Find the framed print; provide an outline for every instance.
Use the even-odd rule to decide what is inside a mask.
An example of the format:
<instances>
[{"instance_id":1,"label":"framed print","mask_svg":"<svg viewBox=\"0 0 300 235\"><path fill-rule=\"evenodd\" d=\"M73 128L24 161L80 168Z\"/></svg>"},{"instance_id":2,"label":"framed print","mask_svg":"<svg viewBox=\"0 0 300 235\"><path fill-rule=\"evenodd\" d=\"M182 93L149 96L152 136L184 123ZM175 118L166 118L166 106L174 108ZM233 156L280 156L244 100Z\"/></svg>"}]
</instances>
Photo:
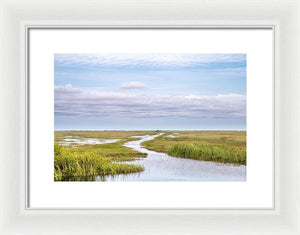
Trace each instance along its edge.
<instances>
[{"instance_id":1,"label":"framed print","mask_svg":"<svg viewBox=\"0 0 300 235\"><path fill-rule=\"evenodd\" d=\"M94 1L71 3L46 0L42 6L38 1L1 1L0 61L3 83L1 90L1 131L1 194L0 232L4 234L99 234L130 234L135 233L144 234L221 234L299 234L299 177L297 173L299 149L297 144L299 129L297 124L300 114L297 106L299 82L296 78L299 73L299 35L294 29L299 26L299 3L292 1L278 1L278 6L266 1L254 6L248 0L241 5L234 1L208 3L175 1L176 7L170 8L171 2L161 3L131 2L114 4Z\"/></svg>"},{"instance_id":2,"label":"framed print","mask_svg":"<svg viewBox=\"0 0 300 235\"><path fill-rule=\"evenodd\" d=\"M30 93L28 99L29 112L28 119L29 150L28 155L28 208L161 208L273 208L274 203L273 170L274 162L273 107L273 27L239 29L171 28L94 28L86 29L66 28L27 28L28 41L27 56L29 61L28 86ZM223 198L212 197L223 192ZM259 148L264 158L255 152Z\"/></svg>"}]
</instances>

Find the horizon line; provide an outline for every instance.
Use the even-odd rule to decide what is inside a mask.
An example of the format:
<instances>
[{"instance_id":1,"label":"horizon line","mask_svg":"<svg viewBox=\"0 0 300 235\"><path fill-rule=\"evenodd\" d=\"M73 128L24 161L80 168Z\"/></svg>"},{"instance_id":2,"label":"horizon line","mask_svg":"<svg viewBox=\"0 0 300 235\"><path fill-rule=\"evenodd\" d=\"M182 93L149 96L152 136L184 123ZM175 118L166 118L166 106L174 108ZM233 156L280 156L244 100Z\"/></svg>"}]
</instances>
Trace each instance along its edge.
<instances>
[{"instance_id":1,"label":"horizon line","mask_svg":"<svg viewBox=\"0 0 300 235\"><path fill-rule=\"evenodd\" d=\"M247 129L138 129L134 130L118 129L100 129L92 129L94 130L86 129L64 129L60 130L53 130L56 131L247 131Z\"/></svg>"}]
</instances>

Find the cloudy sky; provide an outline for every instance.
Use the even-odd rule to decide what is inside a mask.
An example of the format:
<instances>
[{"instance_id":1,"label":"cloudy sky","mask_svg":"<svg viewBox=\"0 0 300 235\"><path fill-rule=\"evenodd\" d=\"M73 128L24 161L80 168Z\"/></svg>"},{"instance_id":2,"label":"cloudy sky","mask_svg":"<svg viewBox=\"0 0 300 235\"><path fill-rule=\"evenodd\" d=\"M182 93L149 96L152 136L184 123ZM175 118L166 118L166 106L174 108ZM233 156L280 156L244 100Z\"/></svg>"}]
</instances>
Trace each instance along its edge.
<instances>
[{"instance_id":1,"label":"cloudy sky","mask_svg":"<svg viewBox=\"0 0 300 235\"><path fill-rule=\"evenodd\" d=\"M55 130L160 130L168 129L179 130L246 130L246 54L240 54L55 54Z\"/></svg>"}]
</instances>

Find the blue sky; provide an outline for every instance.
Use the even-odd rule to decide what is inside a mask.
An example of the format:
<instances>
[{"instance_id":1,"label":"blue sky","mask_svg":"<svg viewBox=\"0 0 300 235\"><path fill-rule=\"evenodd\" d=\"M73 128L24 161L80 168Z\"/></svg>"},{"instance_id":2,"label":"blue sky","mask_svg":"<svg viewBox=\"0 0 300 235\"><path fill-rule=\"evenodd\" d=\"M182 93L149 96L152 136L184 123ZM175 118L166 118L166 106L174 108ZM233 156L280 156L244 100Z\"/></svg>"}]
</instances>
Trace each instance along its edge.
<instances>
[{"instance_id":1,"label":"blue sky","mask_svg":"<svg viewBox=\"0 0 300 235\"><path fill-rule=\"evenodd\" d=\"M158 129L191 130L205 130L210 129L229 130L246 130L246 54L240 54L55 54L55 130L154 130Z\"/></svg>"}]
</instances>

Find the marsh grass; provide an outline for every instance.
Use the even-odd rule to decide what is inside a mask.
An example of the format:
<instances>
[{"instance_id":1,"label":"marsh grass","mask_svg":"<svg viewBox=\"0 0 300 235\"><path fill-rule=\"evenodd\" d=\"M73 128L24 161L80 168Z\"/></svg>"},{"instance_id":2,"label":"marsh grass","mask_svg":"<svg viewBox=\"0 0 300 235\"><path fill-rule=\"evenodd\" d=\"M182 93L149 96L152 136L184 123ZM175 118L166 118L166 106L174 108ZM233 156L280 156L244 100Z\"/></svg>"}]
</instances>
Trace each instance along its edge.
<instances>
[{"instance_id":1,"label":"marsh grass","mask_svg":"<svg viewBox=\"0 0 300 235\"><path fill-rule=\"evenodd\" d=\"M141 136L149 134L150 135L158 133L155 131L55 131L55 141L58 142L62 141L64 138L69 137L74 137L78 139L83 138L90 138L109 139L119 139L124 140L131 137L132 136Z\"/></svg>"},{"instance_id":2,"label":"marsh grass","mask_svg":"<svg viewBox=\"0 0 300 235\"><path fill-rule=\"evenodd\" d=\"M100 175L107 175L124 174L140 172L144 170L143 166L118 163L114 163L111 159L104 157L96 153L90 152L81 151L77 148L66 148L59 144L55 142L54 149L54 181L60 181L69 180L70 178L79 177L84 177Z\"/></svg>"},{"instance_id":3,"label":"marsh grass","mask_svg":"<svg viewBox=\"0 0 300 235\"><path fill-rule=\"evenodd\" d=\"M91 144L79 145L75 143L72 144L68 147L76 148L77 151L81 153L88 153L94 155L99 155L103 157L108 158L114 161L131 161L136 160L142 157L146 157L145 153L138 152L124 146L122 145L126 142L136 140L131 136L141 136L149 134L156 134L156 131L55 131L55 142L62 143L65 138L73 138L78 140L87 138L106 139L120 139L120 141L112 143L100 144Z\"/></svg>"},{"instance_id":4,"label":"marsh grass","mask_svg":"<svg viewBox=\"0 0 300 235\"><path fill-rule=\"evenodd\" d=\"M189 158L197 160L212 161L223 163L228 163L242 165L246 165L246 131L176 131L176 138L167 137L174 132L168 132L152 140L141 143L147 149L159 152L163 152L175 157Z\"/></svg>"},{"instance_id":5,"label":"marsh grass","mask_svg":"<svg viewBox=\"0 0 300 235\"><path fill-rule=\"evenodd\" d=\"M147 154L136 151L133 150L127 147L123 146L124 143L128 141L129 140L125 140L114 143L103 144L93 145L83 145L75 149L80 153L89 153L95 155L100 155L111 160L120 162L123 161L131 161L146 157L148 155ZM130 139L130 141L131 141L136 139Z\"/></svg>"},{"instance_id":6,"label":"marsh grass","mask_svg":"<svg viewBox=\"0 0 300 235\"><path fill-rule=\"evenodd\" d=\"M241 147L220 145L208 143L201 143L194 142L185 144L183 143L175 144L168 149L167 153L172 156L178 157L195 159L197 160L212 161L224 163L230 163L235 164L246 165L246 150Z\"/></svg>"},{"instance_id":7,"label":"marsh grass","mask_svg":"<svg viewBox=\"0 0 300 235\"><path fill-rule=\"evenodd\" d=\"M54 162L54 177L55 181L64 181L68 180L75 181L90 181L95 180L95 176L105 177L105 175L111 175L135 173L140 172L144 170L143 166L120 163L123 161L131 161L146 157L146 154L131 149L123 146L125 142L136 140L133 136L154 135L161 132L157 131L55 131ZM190 158L198 160L212 161L224 163L241 164L246 165L246 131L164 131L164 134L152 140L141 143L145 148L159 152L163 152L175 157ZM75 143L67 147L59 145L65 138L73 138L77 139L86 138L113 139L120 139L120 141L114 143L77 145Z\"/></svg>"}]
</instances>

